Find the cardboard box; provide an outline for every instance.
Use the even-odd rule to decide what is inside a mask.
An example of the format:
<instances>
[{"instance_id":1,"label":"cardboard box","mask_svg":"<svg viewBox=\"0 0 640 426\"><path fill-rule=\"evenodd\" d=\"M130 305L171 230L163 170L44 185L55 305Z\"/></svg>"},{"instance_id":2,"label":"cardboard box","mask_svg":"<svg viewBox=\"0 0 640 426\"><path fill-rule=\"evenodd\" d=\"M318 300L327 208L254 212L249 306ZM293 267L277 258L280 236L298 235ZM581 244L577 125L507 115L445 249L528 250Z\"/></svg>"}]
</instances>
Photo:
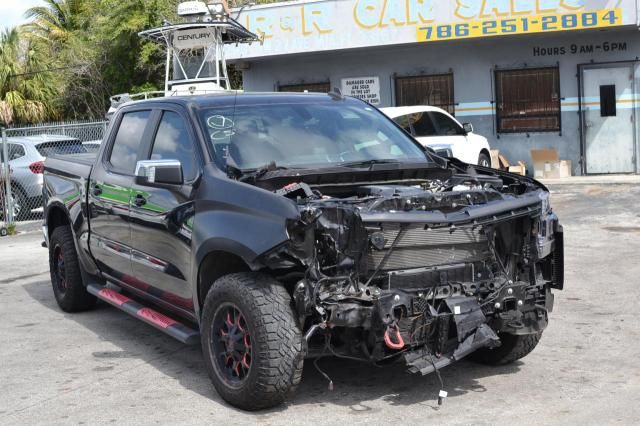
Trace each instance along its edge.
<instances>
[{"instance_id":1,"label":"cardboard box","mask_svg":"<svg viewBox=\"0 0 640 426\"><path fill-rule=\"evenodd\" d=\"M526 164L522 161L518 161L518 165L512 166L511 165L508 169L509 172L521 175L522 176L526 176L527 169L526 168Z\"/></svg>"},{"instance_id":2,"label":"cardboard box","mask_svg":"<svg viewBox=\"0 0 640 426\"><path fill-rule=\"evenodd\" d=\"M558 153L556 149L544 149L540 150L530 150L534 171L534 178L539 179L556 179L568 177L572 176L572 168L571 161L564 160L560 160Z\"/></svg>"},{"instance_id":3,"label":"cardboard box","mask_svg":"<svg viewBox=\"0 0 640 426\"><path fill-rule=\"evenodd\" d=\"M500 169L504 170L508 170L508 169L511 165L507 159L506 157L501 154L499 154L499 159Z\"/></svg>"},{"instance_id":4,"label":"cardboard box","mask_svg":"<svg viewBox=\"0 0 640 426\"><path fill-rule=\"evenodd\" d=\"M562 160L561 159L559 168L560 174L560 178L572 177L572 162L569 160Z\"/></svg>"},{"instance_id":5,"label":"cardboard box","mask_svg":"<svg viewBox=\"0 0 640 426\"><path fill-rule=\"evenodd\" d=\"M496 169L500 169L499 150L490 150L492 168Z\"/></svg>"}]
</instances>

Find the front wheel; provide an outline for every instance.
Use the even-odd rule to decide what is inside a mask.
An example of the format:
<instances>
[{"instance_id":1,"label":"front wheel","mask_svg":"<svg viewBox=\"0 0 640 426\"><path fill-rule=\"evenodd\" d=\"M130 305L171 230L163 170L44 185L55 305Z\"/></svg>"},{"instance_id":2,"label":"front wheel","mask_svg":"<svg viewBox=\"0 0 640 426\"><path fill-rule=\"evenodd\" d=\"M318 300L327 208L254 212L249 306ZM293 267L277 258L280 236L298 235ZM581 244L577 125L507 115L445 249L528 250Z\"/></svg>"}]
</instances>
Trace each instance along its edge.
<instances>
[{"instance_id":1,"label":"front wheel","mask_svg":"<svg viewBox=\"0 0 640 426\"><path fill-rule=\"evenodd\" d=\"M224 400L239 408L252 411L271 407L281 404L300 382L304 356L301 333L293 312L290 296L282 285L267 275L251 273L238 273L222 277L214 283L204 302L201 326L202 348L207 370L215 388Z\"/></svg>"},{"instance_id":2,"label":"front wheel","mask_svg":"<svg viewBox=\"0 0 640 426\"><path fill-rule=\"evenodd\" d=\"M487 154L483 152L484 153L480 153L478 161L478 165L482 167L491 168L491 159Z\"/></svg>"},{"instance_id":3,"label":"front wheel","mask_svg":"<svg viewBox=\"0 0 640 426\"><path fill-rule=\"evenodd\" d=\"M542 332L526 335L500 334L501 346L492 349L484 348L473 353L470 358L478 362L489 365L501 365L508 364L517 360L523 358L533 351L541 339Z\"/></svg>"}]
</instances>

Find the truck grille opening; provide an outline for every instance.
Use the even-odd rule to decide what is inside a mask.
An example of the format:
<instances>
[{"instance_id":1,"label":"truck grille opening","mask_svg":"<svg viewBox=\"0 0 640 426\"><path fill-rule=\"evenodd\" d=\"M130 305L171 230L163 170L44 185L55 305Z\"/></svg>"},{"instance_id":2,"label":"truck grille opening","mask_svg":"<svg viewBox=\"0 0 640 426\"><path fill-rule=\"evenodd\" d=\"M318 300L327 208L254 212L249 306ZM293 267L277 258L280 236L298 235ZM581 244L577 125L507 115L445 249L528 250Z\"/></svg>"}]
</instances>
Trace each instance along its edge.
<instances>
[{"instance_id":1,"label":"truck grille opening","mask_svg":"<svg viewBox=\"0 0 640 426\"><path fill-rule=\"evenodd\" d=\"M432 229L419 225L408 228L397 242L393 251L381 271L393 271L431 267L444 265L467 264L482 261L490 257L490 253L487 238L482 228L460 228L452 231L448 228ZM400 226L386 226L379 230L370 232L370 239L377 242L377 247L372 244L367 255L367 265L369 270L375 270L381 263L400 232ZM384 237L384 247L380 242Z\"/></svg>"}]
</instances>

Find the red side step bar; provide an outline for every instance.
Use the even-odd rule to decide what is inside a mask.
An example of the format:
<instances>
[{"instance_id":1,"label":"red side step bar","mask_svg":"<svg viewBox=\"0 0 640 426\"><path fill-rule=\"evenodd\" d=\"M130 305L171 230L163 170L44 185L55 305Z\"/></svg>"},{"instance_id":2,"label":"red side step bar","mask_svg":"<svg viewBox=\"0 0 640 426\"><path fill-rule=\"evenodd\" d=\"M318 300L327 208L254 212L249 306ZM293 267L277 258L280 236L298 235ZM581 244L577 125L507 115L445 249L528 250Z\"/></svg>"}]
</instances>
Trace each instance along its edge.
<instances>
[{"instance_id":1,"label":"red side step bar","mask_svg":"<svg viewBox=\"0 0 640 426\"><path fill-rule=\"evenodd\" d=\"M87 291L100 299L121 310L149 324L182 342L189 345L200 344L200 336L199 332L173 319L150 308L144 306L130 298L109 288L96 284L92 283L87 286Z\"/></svg>"}]
</instances>

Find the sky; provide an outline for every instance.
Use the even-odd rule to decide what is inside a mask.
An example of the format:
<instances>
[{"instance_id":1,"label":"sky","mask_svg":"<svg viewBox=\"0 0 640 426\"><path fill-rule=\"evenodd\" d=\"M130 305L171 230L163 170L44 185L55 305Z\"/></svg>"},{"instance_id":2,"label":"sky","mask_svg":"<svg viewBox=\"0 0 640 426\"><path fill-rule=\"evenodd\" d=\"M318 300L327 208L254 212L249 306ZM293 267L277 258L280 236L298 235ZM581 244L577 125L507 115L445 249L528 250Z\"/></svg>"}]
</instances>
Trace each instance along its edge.
<instances>
[{"instance_id":1,"label":"sky","mask_svg":"<svg viewBox=\"0 0 640 426\"><path fill-rule=\"evenodd\" d=\"M4 28L16 26L25 22L24 14L27 9L37 5L42 4L42 0L0 0L0 27Z\"/></svg>"}]
</instances>

